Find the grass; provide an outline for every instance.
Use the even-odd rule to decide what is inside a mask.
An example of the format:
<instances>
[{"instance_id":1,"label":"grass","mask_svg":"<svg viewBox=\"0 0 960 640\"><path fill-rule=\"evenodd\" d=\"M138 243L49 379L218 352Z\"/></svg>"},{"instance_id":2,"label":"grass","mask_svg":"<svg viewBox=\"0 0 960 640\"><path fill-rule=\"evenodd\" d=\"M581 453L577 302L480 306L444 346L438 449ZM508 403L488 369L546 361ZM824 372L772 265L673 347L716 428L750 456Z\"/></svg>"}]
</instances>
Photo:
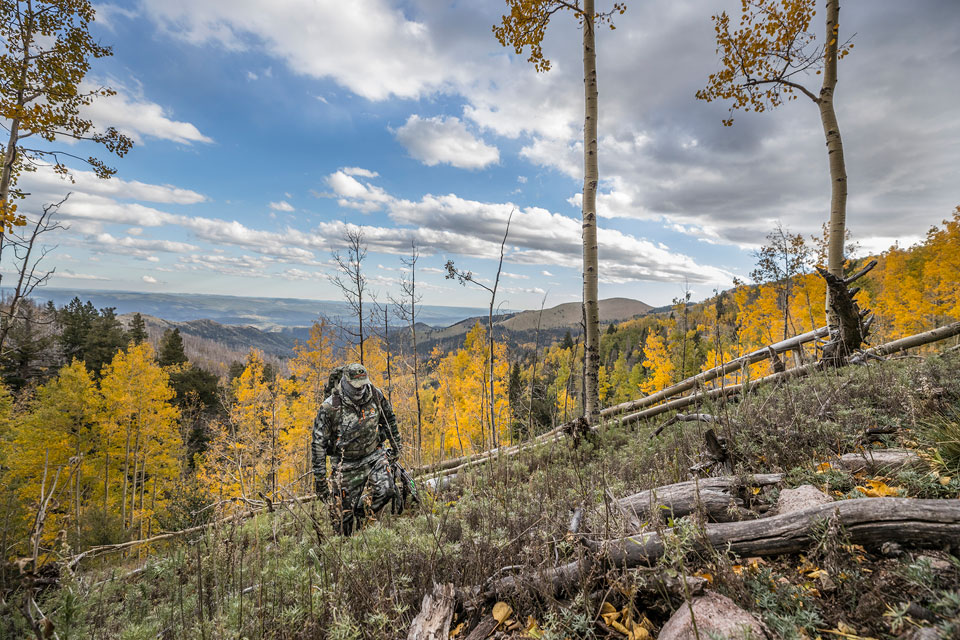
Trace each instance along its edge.
<instances>
[{"instance_id":1,"label":"grass","mask_svg":"<svg viewBox=\"0 0 960 640\"><path fill-rule=\"evenodd\" d=\"M136 558L115 558L62 577L60 587L36 593L37 602L62 638L403 638L424 594L440 581L467 590L505 572L533 571L572 559L580 550L565 537L571 511L581 504L590 506L582 530L610 538L626 531L621 513L605 507L604 495L619 496L685 479L703 451L703 424L677 423L652 440L653 422L631 429L612 425L577 450L558 442L460 474L449 487L403 517L388 517L345 540L334 536L319 505L292 512L280 511L210 531L188 542L156 546L142 568ZM960 354L894 362L825 373L774 388L761 388L739 402L700 408L723 419L722 431L739 473L786 472L786 487L809 483L849 495L859 480L838 472L818 473L816 461L874 445L863 434L869 426L894 425L899 429L886 444L918 447L941 465L935 473L903 472L887 480L908 496L956 498L960 489L955 443L960 395ZM832 591L797 572L797 558L773 560L756 571L733 571L743 561L716 555L689 556L680 548L664 563L683 573L710 572L716 588L759 616L780 637L815 637L817 628L834 628L841 622L879 637L895 637L911 621L897 608L913 602L934 613L933 623L949 630L949 616L960 610L960 564L940 554L950 569L918 570L913 555L894 560L866 550L843 551L832 547L811 558L830 567ZM680 602L637 595L612 587L617 574L597 575L563 601L535 587L510 601L520 622L533 615L548 638L590 638L596 631L596 611L604 597L628 601L660 626ZM21 638L29 633L19 612L23 591L10 591L0 605L0 638ZM490 610L468 602L458 610L456 623L477 621ZM320 541L310 520L320 520Z\"/></svg>"}]
</instances>

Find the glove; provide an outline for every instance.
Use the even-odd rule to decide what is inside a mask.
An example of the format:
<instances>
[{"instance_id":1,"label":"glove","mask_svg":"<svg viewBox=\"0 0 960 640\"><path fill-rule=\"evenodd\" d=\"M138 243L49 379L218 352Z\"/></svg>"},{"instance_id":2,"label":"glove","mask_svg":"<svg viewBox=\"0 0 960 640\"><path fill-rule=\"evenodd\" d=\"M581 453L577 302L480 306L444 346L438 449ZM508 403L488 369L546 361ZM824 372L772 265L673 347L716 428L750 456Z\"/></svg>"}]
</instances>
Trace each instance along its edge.
<instances>
[{"instance_id":1,"label":"glove","mask_svg":"<svg viewBox=\"0 0 960 640\"><path fill-rule=\"evenodd\" d=\"M327 482L325 478L319 478L315 480L315 493L318 499L324 501L328 499L329 495L329 491Z\"/></svg>"}]
</instances>

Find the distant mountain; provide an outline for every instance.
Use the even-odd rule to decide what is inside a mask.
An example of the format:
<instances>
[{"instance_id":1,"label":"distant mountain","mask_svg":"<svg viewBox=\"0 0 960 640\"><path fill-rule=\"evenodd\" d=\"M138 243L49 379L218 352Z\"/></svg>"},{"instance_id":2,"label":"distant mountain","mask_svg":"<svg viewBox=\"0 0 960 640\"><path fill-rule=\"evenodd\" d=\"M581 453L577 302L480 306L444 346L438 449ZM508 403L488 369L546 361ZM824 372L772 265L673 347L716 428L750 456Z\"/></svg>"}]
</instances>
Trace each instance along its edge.
<instances>
[{"instance_id":1,"label":"distant mountain","mask_svg":"<svg viewBox=\"0 0 960 640\"><path fill-rule=\"evenodd\" d=\"M494 334L496 339L505 342L510 349L532 349L537 337L537 327L540 322L539 346L543 346L560 339L569 331L574 335L579 335L582 318L581 303L574 301L543 310L542 317L539 309L498 315L494 317ZM478 315L461 321L448 327L424 332L418 329L418 351L429 353L436 345L447 351L456 347L462 342L464 336L478 321L486 327L487 315ZM640 301L624 298L612 298L599 301L600 323L605 324L623 321L650 312L651 306Z\"/></svg>"},{"instance_id":2,"label":"distant mountain","mask_svg":"<svg viewBox=\"0 0 960 640\"><path fill-rule=\"evenodd\" d=\"M204 294L155 293L47 288L35 291L33 297L41 302L52 301L60 307L76 297L90 302L98 308L115 307L117 314L138 312L174 322L187 322L204 319L227 325L246 325L269 331L277 331L288 328L309 326L321 316L348 320L352 314L346 302L283 298L248 297ZM418 309L418 319L425 324L436 327L443 327L483 312L481 308L426 305Z\"/></svg>"},{"instance_id":3,"label":"distant mountain","mask_svg":"<svg viewBox=\"0 0 960 640\"><path fill-rule=\"evenodd\" d=\"M501 314L494 317L494 327L512 332L520 332L535 331L539 321L541 331L575 328L579 326L582 320L581 302L563 303L543 310L541 318L540 310L529 310L516 313ZM599 301L600 322L606 324L632 318L649 312L653 307L640 301L624 298L612 298ZM487 315L478 315L461 321L448 327L430 332L424 339L443 339L463 334L470 330L478 320L486 325Z\"/></svg>"}]
</instances>

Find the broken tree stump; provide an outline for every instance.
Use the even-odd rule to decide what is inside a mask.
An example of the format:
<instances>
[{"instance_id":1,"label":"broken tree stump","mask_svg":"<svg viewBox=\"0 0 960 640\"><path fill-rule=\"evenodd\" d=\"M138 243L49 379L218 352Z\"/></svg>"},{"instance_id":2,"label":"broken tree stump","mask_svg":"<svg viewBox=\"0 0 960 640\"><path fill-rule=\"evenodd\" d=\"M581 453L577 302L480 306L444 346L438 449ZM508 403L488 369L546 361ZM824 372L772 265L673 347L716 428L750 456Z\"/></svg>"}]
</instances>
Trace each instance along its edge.
<instances>
[{"instance_id":1,"label":"broken tree stump","mask_svg":"<svg viewBox=\"0 0 960 640\"><path fill-rule=\"evenodd\" d=\"M448 583L442 585L434 584L433 592L424 595L420 611L414 619L408 631L407 640L448 640L450 632L450 627L456 603L456 593L452 584Z\"/></svg>"}]
</instances>

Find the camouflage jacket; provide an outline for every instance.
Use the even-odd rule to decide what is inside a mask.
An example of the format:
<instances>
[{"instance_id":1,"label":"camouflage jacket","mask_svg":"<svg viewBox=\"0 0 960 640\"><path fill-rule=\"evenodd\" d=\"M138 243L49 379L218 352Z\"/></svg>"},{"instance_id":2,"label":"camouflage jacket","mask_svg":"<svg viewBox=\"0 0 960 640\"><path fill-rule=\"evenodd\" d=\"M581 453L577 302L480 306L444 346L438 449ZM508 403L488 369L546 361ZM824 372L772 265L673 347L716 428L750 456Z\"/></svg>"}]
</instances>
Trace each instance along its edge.
<instances>
[{"instance_id":1,"label":"camouflage jacket","mask_svg":"<svg viewBox=\"0 0 960 640\"><path fill-rule=\"evenodd\" d=\"M391 440L398 448L401 443L395 415L390 404L379 390L374 386L370 401L360 406L356 406L341 395L338 388L324 401L314 421L312 447L314 477L321 478L326 477L326 456L330 457L333 464L343 463L345 467L358 463L375 452L384 441Z\"/></svg>"}]
</instances>

